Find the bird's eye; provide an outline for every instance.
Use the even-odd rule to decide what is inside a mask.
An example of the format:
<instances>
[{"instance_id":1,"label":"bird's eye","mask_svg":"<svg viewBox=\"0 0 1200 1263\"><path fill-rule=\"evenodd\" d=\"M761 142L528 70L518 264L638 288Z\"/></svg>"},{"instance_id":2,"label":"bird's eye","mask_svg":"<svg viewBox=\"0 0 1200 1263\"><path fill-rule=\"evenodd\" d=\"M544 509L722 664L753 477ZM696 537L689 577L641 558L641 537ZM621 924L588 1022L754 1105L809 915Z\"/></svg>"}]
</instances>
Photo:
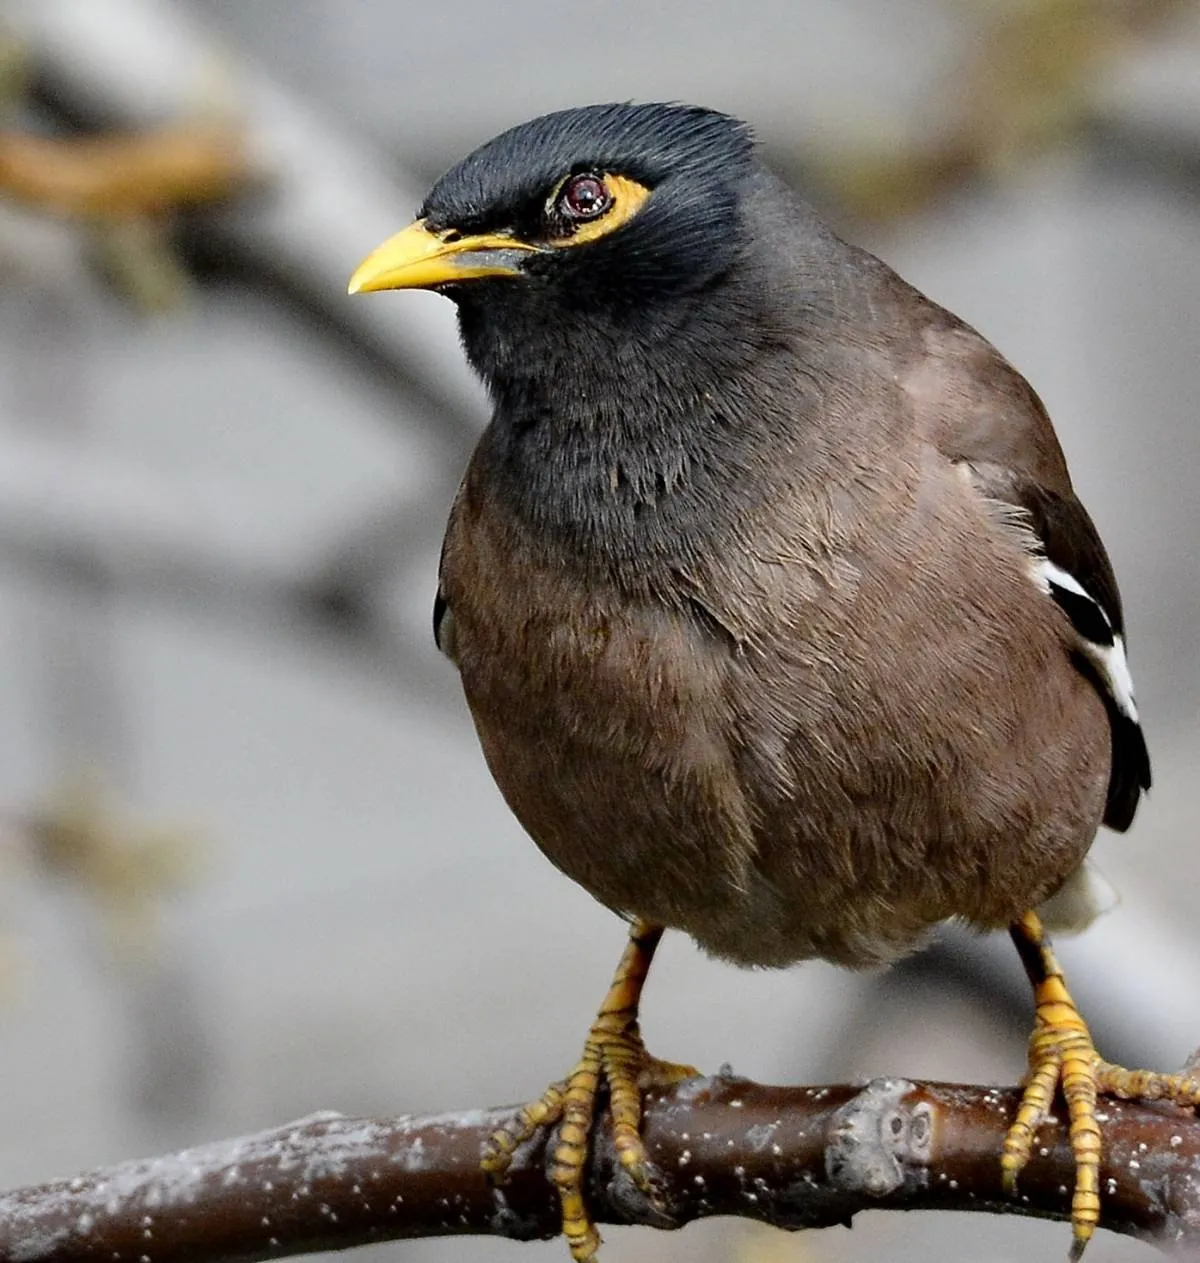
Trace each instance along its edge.
<instances>
[{"instance_id":1,"label":"bird's eye","mask_svg":"<svg viewBox=\"0 0 1200 1263\"><path fill-rule=\"evenodd\" d=\"M562 185L556 200L558 212L569 222L578 222L594 220L609 210L613 201L612 195L604 180L595 174L587 173L571 177Z\"/></svg>"},{"instance_id":2,"label":"bird's eye","mask_svg":"<svg viewBox=\"0 0 1200 1263\"><path fill-rule=\"evenodd\" d=\"M651 189L631 178L617 173L588 171L567 176L549 195L545 204L542 231L548 244L554 247L574 247L596 240L618 230L634 216L651 195Z\"/></svg>"}]
</instances>

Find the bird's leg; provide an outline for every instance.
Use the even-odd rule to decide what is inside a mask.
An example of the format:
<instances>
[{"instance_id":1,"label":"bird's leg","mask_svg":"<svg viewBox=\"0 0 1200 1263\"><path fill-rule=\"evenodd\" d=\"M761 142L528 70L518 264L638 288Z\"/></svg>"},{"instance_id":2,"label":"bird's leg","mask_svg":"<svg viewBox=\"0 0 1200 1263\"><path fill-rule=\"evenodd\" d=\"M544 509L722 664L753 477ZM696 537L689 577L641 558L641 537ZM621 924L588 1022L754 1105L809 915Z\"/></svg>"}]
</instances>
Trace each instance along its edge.
<instances>
[{"instance_id":1,"label":"bird's leg","mask_svg":"<svg viewBox=\"0 0 1200 1263\"><path fill-rule=\"evenodd\" d=\"M1073 1260L1079 1259L1099 1220L1099 1176L1101 1137L1095 1110L1099 1093L1127 1099L1168 1100L1188 1109L1200 1105L1200 1080L1186 1074L1174 1075L1121 1068L1100 1059L1086 1025L1065 984L1064 977L1037 916L1032 911L1013 924L1010 933L1035 992L1035 1024L1029 1047L1029 1070L1017 1116L1004 1141L1002 1160L1003 1183L1008 1193L1015 1191L1016 1179L1030 1157L1036 1129L1047 1116L1060 1083L1067 1107L1070 1139L1077 1172L1072 1200Z\"/></svg>"},{"instance_id":2,"label":"bird's leg","mask_svg":"<svg viewBox=\"0 0 1200 1263\"><path fill-rule=\"evenodd\" d=\"M586 1208L583 1192L589 1140L601 1084L607 1084L615 1150L621 1165L645 1194L655 1197L648 1161L640 1133L643 1092L654 1087L667 1086L697 1075L692 1067L659 1061L647 1054L638 1025L638 1004L649 968L663 928L635 921L611 985L585 1043L582 1058L566 1080L551 1085L540 1099L522 1109L514 1128L495 1132L487 1143L481 1165L493 1180L502 1180L516 1148L543 1126L561 1124L552 1152L551 1176L560 1193L564 1234L576 1263L586 1263L594 1258L601 1239Z\"/></svg>"},{"instance_id":3,"label":"bird's leg","mask_svg":"<svg viewBox=\"0 0 1200 1263\"><path fill-rule=\"evenodd\" d=\"M1035 1024L1029 1047L1029 1071L1015 1121L1004 1139L1001 1171L1006 1192L1014 1192L1017 1176L1030 1158L1035 1132L1050 1110L1057 1087L1061 1083L1069 1118L1069 1132L1076 1170L1072 1203L1073 1259L1079 1258L1099 1219L1099 1167L1101 1140L1096 1114L1098 1058L1090 1033L1067 989L1064 977L1044 934L1039 918L1031 911L1011 926L1011 935L1034 990Z\"/></svg>"}]
</instances>

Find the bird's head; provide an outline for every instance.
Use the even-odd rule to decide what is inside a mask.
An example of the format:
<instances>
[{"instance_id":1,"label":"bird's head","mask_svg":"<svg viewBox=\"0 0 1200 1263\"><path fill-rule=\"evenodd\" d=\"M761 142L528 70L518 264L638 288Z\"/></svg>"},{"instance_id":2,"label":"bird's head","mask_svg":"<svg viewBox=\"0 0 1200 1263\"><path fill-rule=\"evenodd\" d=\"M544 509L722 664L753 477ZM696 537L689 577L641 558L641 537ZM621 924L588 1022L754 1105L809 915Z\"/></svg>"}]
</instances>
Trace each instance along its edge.
<instances>
[{"instance_id":1,"label":"bird's head","mask_svg":"<svg viewBox=\"0 0 1200 1263\"><path fill-rule=\"evenodd\" d=\"M458 302L467 352L487 378L508 367L519 349L554 338L562 349L577 336L609 330L623 344L640 329L661 338L669 312L705 290L731 269L745 241L739 206L745 185L758 166L747 126L726 115L697 107L668 104L605 104L551 113L505 132L467 157L435 183L414 223L376 249L354 273L350 292L413 288L435 289Z\"/></svg>"}]
</instances>

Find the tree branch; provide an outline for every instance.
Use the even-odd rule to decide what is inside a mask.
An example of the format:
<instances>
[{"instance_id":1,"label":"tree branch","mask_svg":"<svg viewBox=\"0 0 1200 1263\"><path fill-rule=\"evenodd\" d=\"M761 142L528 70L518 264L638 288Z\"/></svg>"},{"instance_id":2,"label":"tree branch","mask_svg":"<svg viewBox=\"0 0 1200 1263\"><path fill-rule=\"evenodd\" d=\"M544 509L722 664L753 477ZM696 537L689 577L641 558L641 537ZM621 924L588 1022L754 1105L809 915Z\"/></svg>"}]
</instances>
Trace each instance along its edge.
<instances>
[{"instance_id":1,"label":"tree branch","mask_svg":"<svg viewBox=\"0 0 1200 1263\"><path fill-rule=\"evenodd\" d=\"M0 1194L0 1263L62 1263L100 1259L113 1263L258 1260L400 1238L482 1233L520 1239L548 1238L558 1231L557 1195L545 1175L545 1137L519 1150L507 1184L491 1190L479 1168L480 1147L491 1131L514 1118L512 1108L427 1117L363 1120L324 1112L271 1131ZM599 1135L591 1168L590 1203L598 1220L676 1228L703 1216L736 1214L792 1229L847 1223L862 1209L956 1209L1068 1219L1073 1166L1062 1120L1044 1126L1015 1201L1000 1191L1000 1146L1018 1101L1017 1090L879 1079L860 1087L771 1088L724 1075L692 1081L647 1101L644 1136L661 1178L662 1209L656 1209L617 1171L609 1135ZM1173 1107L1105 1102L1102 1226L1160 1244L1194 1250L1200 1240L1200 1120Z\"/></svg>"},{"instance_id":2,"label":"tree branch","mask_svg":"<svg viewBox=\"0 0 1200 1263\"><path fill-rule=\"evenodd\" d=\"M0 128L0 193L52 214L79 219L121 218L160 214L174 209L224 199L245 185L252 174L239 133L232 127L192 123L135 135L51 137Z\"/></svg>"}]
</instances>

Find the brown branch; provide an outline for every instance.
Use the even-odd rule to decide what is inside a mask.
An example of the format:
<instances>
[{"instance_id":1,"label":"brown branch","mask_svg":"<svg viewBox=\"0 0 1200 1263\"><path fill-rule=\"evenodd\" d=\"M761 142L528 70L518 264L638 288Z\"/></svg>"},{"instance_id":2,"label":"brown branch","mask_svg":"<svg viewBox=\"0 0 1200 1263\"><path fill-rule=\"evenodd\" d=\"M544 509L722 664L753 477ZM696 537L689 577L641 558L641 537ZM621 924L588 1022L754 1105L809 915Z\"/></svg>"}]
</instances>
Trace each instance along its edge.
<instances>
[{"instance_id":1,"label":"brown branch","mask_svg":"<svg viewBox=\"0 0 1200 1263\"><path fill-rule=\"evenodd\" d=\"M906 141L889 136L885 144L865 143L857 154L843 142L836 150L813 156L812 166L848 210L868 218L892 217L918 209L965 181L1013 170L1056 145L1083 137L1096 120L1098 88L1109 78L1115 61L1190 7L1191 0L1042 0L1035 4L1001 6L997 20L985 20L966 45L968 50L924 108L925 127Z\"/></svg>"},{"instance_id":2,"label":"brown branch","mask_svg":"<svg viewBox=\"0 0 1200 1263\"><path fill-rule=\"evenodd\" d=\"M481 1143L514 1113L504 1109L421 1118L367 1119L321 1114L260 1134L0 1194L0 1263L68 1263L77 1259L133 1263L263 1259L400 1238L487 1233L527 1240L557 1233L556 1193L545 1177L545 1138L520 1150L507 1185L491 1190L479 1168ZM1073 1168L1061 1120L1043 1127L1016 1200L1002 1195L998 1153L1018 1097L1015 1090L876 1079L863 1087L776 1088L723 1076L692 1081L647 1102L644 1138L661 1177L662 1209L654 1209L616 1170L608 1135L599 1137L591 1172L590 1201L598 1220L673 1228L705 1216L736 1214L792 1229L846 1223L861 1209L957 1209L1066 1219ZM1194 1249L1200 1241L1200 1121L1174 1108L1105 1102L1102 1226L1161 1244Z\"/></svg>"},{"instance_id":3,"label":"brown branch","mask_svg":"<svg viewBox=\"0 0 1200 1263\"><path fill-rule=\"evenodd\" d=\"M0 193L57 216L84 219L140 217L225 198L243 186L252 174L241 135L231 128L189 124L132 136L46 137L15 131L0 131Z\"/></svg>"}]
</instances>

